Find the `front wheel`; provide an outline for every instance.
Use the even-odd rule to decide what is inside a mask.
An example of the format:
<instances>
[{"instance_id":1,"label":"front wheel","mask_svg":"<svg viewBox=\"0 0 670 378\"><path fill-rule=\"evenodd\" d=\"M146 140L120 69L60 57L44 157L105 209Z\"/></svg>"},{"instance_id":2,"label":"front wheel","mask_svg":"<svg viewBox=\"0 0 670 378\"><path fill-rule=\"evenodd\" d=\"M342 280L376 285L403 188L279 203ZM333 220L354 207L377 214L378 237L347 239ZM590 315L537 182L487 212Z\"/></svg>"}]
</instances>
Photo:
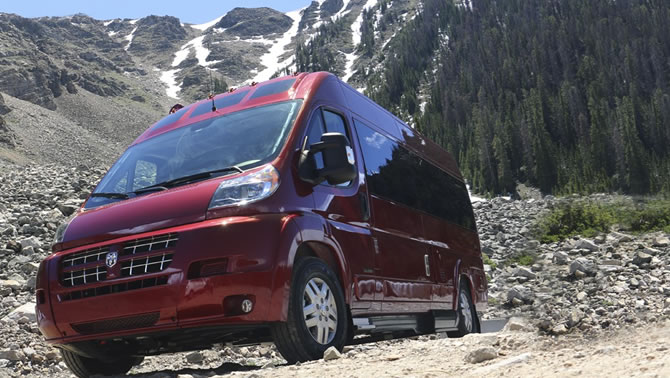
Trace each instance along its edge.
<instances>
[{"instance_id":1,"label":"front wheel","mask_svg":"<svg viewBox=\"0 0 670 378\"><path fill-rule=\"evenodd\" d=\"M475 307L472 302L471 295L468 283L461 280L458 297L458 329L447 333L448 336L456 338L465 336L467 334L474 333L478 333L479 329Z\"/></svg>"},{"instance_id":2,"label":"front wheel","mask_svg":"<svg viewBox=\"0 0 670 378\"><path fill-rule=\"evenodd\" d=\"M295 265L290 291L287 322L278 323L272 327L274 341L280 353L289 363L319 359L327 348L333 346L341 350L346 341L348 328L348 314L341 286L335 274L323 261L312 257L308 257L299 260Z\"/></svg>"},{"instance_id":3,"label":"front wheel","mask_svg":"<svg viewBox=\"0 0 670 378\"><path fill-rule=\"evenodd\" d=\"M87 378L93 375L121 375L127 373L133 366L138 365L143 361L143 357L123 357L118 359L113 362L106 362L91 358L85 357L65 349L61 349L62 356L65 363L72 372L79 378Z\"/></svg>"}]
</instances>

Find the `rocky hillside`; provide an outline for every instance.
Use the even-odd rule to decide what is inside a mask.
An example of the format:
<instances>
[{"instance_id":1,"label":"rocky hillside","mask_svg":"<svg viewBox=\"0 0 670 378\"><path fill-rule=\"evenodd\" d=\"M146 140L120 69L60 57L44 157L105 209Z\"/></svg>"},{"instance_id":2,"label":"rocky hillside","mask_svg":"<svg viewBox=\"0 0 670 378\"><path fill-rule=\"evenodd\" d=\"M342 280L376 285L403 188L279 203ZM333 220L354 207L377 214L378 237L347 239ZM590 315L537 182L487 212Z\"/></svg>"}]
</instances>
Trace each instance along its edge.
<instances>
[{"instance_id":1,"label":"rocky hillside","mask_svg":"<svg viewBox=\"0 0 670 378\"><path fill-rule=\"evenodd\" d=\"M473 352L485 347L494 348L494 352L480 352L495 358L530 342L546 343L553 339L546 337L570 334L574 338L597 337L628 326L643 327L668 318L670 305L670 241L667 234L658 233L635 236L614 231L591 239L578 238L560 243L540 244L531 235L535 218L564 201L579 200L568 198L557 199L549 196L515 200L500 198L489 200L475 199L475 211L490 280L490 306L483 319L515 316L526 321L513 320L507 327L530 332L521 339L494 337L481 346L479 340L465 346ZM103 168L87 167L66 168L61 165L32 165L25 167L0 162L0 266L6 267L0 272L0 331L5 336L0 348L0 376L69 376L56 350L44 344L34 322L34 276L39 262L47 255L56 226L75 210L104 172ZM205 374L273 367L285 363L272 346L240 348L216 348L212 350L149 358L133 372L179 371L190 372L184 369L204 369ZM390 362L405 356L420 369L420 357L429 350L438 355L446 348L459 348L458 341L439 340L440 335L420 338L417 345L414 340L361 345L348 349L345 358L374 360L376 356ZM591 198L602 202L613 201L614 197L601 195ZM289 374L295 367L277 369L278 373ZM276 373L268 370L269 377Z\"/></svg>"},{"instance_id":2,"label":"rocky hillside","mask_svg":"<svg viewBox=\"0 0 670 378\"><path fill-rule=\"evenodd\" d=\"M32 161L65 163L69 165L111 163L138 134L162 116L177 101L186 103L206 97L210 91L223 92L227 88L260 81L298 69L316 70L301 63L298 52L309 50L313 56L322 55L337 63L327 68L362 89L365 77L371 72L367 67L382 62L388 52L381 49L372 53L362 47L370 42L370 31L384 19L383 26L371 38L384 46L396 35L392 31L401 27L406 19L413 17L418 3L414 0L316 0L306 7L285 14L269 8L235 8L205 24L189 25L172 16L149 16L139 19L97 20L82 14L66 17L46 17L31 19L0 13L0 89L5 101L0 98L0 159L20 163Z\"/></svg>"}]
</instances>

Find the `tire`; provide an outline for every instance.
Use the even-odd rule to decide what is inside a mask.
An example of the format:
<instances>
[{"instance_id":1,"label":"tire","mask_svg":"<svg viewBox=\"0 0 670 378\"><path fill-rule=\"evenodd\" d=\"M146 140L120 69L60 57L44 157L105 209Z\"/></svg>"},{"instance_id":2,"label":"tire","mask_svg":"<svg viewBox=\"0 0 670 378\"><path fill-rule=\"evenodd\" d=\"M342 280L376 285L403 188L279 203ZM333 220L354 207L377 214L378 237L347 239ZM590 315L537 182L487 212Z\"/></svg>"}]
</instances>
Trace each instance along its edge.
<instances>
[{"instance_id":1,"label":"tire","mask_svg":"<svg viewBox=\"0 0 670 378\"><path fill-rule=\"evenodd\" d=\"M290 290L287 321L274 324L272 328L272 334L276 347L282 355L290 364L312 360L320 359L327 348L334 346L341 351L348 337L349 320L343 292L340 284L334 272L321 260L311 257L306 257L296 262L294 269ZM307 315L304 309L308 309Z\"/></svg>"},{"instance_id":2,"label":"tire","mask_svg":"<svg viewBox=\"0 0 670 378\"><path fill-rule=\"evenodd\" d=\"M68 367L77 377L86 378L96 374L103 375L122 375L127 373L133 366L138 365L143 361L144 357L123 357L112 362L101 361L96 359L85 357L65 349L61 349L61 354L65 363Z\"/></svg>"},{"instance_id":3,"label":"tire","mask_svg":"<svg viewBox=\"0 0 670 378\"><path fill-rule=\"evenodd\" d=\"M468 283L465 281L461 281L458 296L458 330L447 332L448 337L453 338L459 338L471 333L479 333L479 325L475 307L472 302L472 298Z\"/></svg>"}]
</instances>

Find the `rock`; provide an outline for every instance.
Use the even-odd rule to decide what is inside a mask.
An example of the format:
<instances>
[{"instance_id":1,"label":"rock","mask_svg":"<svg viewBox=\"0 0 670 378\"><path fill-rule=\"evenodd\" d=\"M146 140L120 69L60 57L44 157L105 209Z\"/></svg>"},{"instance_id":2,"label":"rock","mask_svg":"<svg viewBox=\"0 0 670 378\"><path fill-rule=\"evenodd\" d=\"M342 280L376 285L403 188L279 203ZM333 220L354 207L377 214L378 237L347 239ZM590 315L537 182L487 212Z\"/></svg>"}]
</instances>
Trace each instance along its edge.
<instances>
[{"instance_id":1,"label":"rock","mask_svg":"<svg viewBox=\"0 0 670 378\"><path fill-rule=\"evenodd\" d=\"M568 329L567 328L564 324L560 324L552 328L551 333L555 335L562 335L566 333L567 333Z\"/></svg>"},{"instance_id":2,"label":"rock","mask_svg":"<svg viewBox=\"0 0 670 378\"><path fill-rule=\"evenodd\" d=\"M528 288L522 285L514 285L507 293L507 298L508 302L513 302L514 298L523 303L530 303L533 299L533 295L532 291Z\"/></svg>"},{"instance_id":3,"label":"rock","mask_svg":"<svg viewBox=\"0 0 670 378\"><path fill-rule=\"evenodd\" d=\"M465 361L471 363L479 363L485 361L494 359L498 356L498 352L492 347L483 347L474 350L468 353L465 357Z\"/></svg>"},{"instance_id":4,"label":"rock","mask_svg":"<svg viewBox=\"0 0 670 378\"><path fill-rule=\"evenodd\" d=\"M658 250L653 248L647 247L646 246L643 250L643 252L650 255L655 256L659 255L661 252Z\"/></svg>"},{"instance_id":5,"label":"rock","mask_svg":"<svg viewBox=\"0 0 670 378\"><path fill-rule=\"evenodd\" d=\"M599 246L597 245L593 242L582 238L577 241L573 246L576 249L586 249L592 252L597 251L599 250Z\"/></svg>"},{"instance_id":6,"label":"rock","mask_svg":"<svg viewBox=\"0 0 670 378\"><path fill-rule=\"evenodd\" d=\"M652 259L652 256L644 252L640 251L638 251L633 259L632 263L639 266L646 263L650 263Z\"/></svg>"},{"instance_id":7,"label":"rock","mask_svg":"<svg viewBox=\"0 0 670 378\"><path fill-rule=\"evenodd\" d=\"M27 317L31 323L36 322L35 309L35 304L31 302L28 302L13 310L9 314L2 318L2 322L18 322L19 319L23 317Z\"/></svg>"},{"instance_id":8,"label":"rock","mask_svg":"<svg viewBox=\"0 0 670 378\"><path fill-rule=\"evenodd\" d=\"M655 238L653 243L652 246L657 247L666 247L670 246L670 240L668 237L664 236L659 236Z\"/></svg>"},{"instance_id":9,"label":"rock","mask_svg":"<svg viewBox=\"0 0 670 378\"><path fill-rule=\"evenodd\" d=\"M19 241L19 244L20 242L22 248L31 247L34 249L40 248L41 247L41 243L37 237L33 236L32 237L26 238Z\"/></svg>"},{"instance_id":10,"label":"rock","mask_svg":"<svg viewBox=\"0 0 670 378\"><path fill-rule=\"evenodd\" d=\"M186 358L187 362L192 363L201 363L204 359L204 357L201 352L197 351L196 352L192 352L186 355Z\"/></svg>"},{"instance_id":11,"label":"rock","mask_svg":"<svg viewBox=\"0 0 670 378\"><path fill-rule=\"evenodd\" d=\"M526 332L534 330L528 323L526 319L518 317L511 317L503 329L503 331L517 331Z\"/></svg>"},{"instance_id":12,"label":"rock","mask_svg":"<svg viewBox=\"0 0 670 378\"><path fill-rule=\"evenodd\" d=\"M567 265L569 261L569 256L567 253L560 251L556 252L555 252L552 258L552 260L555 264L560 265Z\"/></svg>"},{"instance_id":13,"label":"rock","mask_svg":"<svg viewBox=\"0 0 670 378\"><path fill-rule=\"evenodd\" d=\"M333 360L341 358L341 353L333 346L332 346L325 350L323 357L324 361L325 361Z\"/></svg>"},{"instance_id":14,"label":"rock","mask_svg":"<svg viewBox=\"0 0 670 378\"><path fill-rule=\"evenodd\" d=\"M22 351L18 350L0 350L0 359L5 359L11 361L20 361L25 360L26 357Z\"/></svg>"},{"instance_id":15,"label":"rock","mask_svg":"<svg viewBox=\"0 0 670 378\"><path fill-rule=\"evenodd\" d=\"M582 291L578 293L576 297L579 302L580 300L580 302L587 298L588 294L585 292Z\"/></svg>"},{"instance_id":16,"label":"rock","mask_svg":"<svg viewBox=\"0 0 670 378\"><path fill-rule=\"evenodd\" d=\"M596 272L596 267L593 261L585 258L577 258L570 264L569 271L570 275L575 275L577 271L579 271L586 275L594 275Z\"/></svg>"},{"instance_id":17,"label":"rock","mask_svg":"<svg viewBox=\"0 0 670 378\"><path fill-rule=\"evenodd\" d=\"M22 285L22 284L15 280L0 280L0 289L3 288L9 288L9 289L17 291L21 289Z\"/></svg>"},{"instance_id":18,"label":"rock","mask_svg":"<svg viewBox=\"0 0 670 378\"><path fill-rule=\"evenodd\" d=\"M514 271L513 276L525 277L529 279L534 279L536 278L536 274L531 271L530 269L523 267L519 267Z\"/></svg>"}]
</instances>

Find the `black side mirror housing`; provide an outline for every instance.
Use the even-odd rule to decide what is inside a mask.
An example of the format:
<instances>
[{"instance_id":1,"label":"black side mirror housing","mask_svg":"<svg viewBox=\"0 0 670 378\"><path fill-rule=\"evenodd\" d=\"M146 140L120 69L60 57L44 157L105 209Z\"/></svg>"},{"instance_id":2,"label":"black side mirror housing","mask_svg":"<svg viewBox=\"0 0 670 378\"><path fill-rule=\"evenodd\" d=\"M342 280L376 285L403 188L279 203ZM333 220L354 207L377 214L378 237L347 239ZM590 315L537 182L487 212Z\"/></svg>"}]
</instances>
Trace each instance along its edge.
<instances>
[{"instance_id":1,"label":"black side mirror housing","mask_svg":"<svg viewBox=\"0 0 670 378\"><path fill-rule=\"evenodd\" d=\"M300 178L304 181L317 185L326 180L331 185L338 185L353 180L356 176L356 169L353 151L346 137L340 133L324 133L321 138L321 141L311 145L308 149L303 148L298 167ZM321 152L323 159L323 168L317 169L315 155Z\"/></svg>"}]
</instances>

